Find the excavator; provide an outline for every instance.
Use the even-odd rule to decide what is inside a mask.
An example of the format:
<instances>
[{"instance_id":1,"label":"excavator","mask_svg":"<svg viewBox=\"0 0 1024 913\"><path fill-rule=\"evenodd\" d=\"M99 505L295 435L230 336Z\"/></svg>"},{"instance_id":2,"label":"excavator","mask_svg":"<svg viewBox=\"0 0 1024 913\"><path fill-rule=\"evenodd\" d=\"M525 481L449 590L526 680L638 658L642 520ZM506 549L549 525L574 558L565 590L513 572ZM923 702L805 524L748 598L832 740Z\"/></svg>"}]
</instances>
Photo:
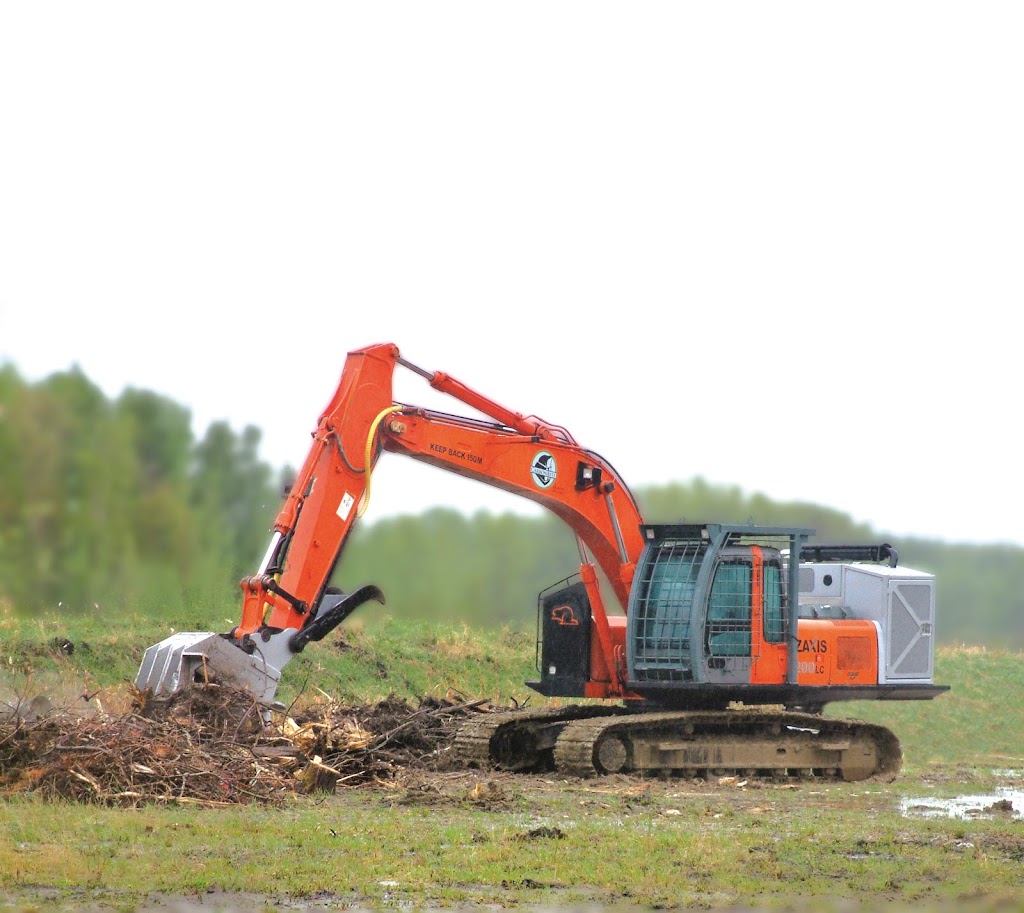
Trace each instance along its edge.
<instances>
[{"instance_id":1,"label":"excavator","mask_svg":"<svg viewBox=\"0 0 1024 913\"><path fill-rule=\"evenodd\" d=\"M573 531L581 557L578 571L538 595L538 679L525 684L550 700L540 708L476 715L457 733L455 749L468 766L516 771L552 770L580 778L614 773L666 776L756 775L853 780L896 777L903 761L899 739L886 727L824 715L826 704L854 700L929 700L949 689L933 682L935 596L933 575L901 566L892 545L813 545L813 529L716 523L647 524L628 486L608 461L578 443L566 428L508 409L444 372L424 370L402 357L395 343L379 343L348 352L338 386L312 432L312 444L275 521L269 547L256 573L242 580L241 622L229 633L177 632L146 651L134 685L159 700L201 682L245 688L270 713L284 667L309 644L324 638L365 602L386 602L381 588L371 583L345 594L330 583L352 529L366 511L374 468L383 452L400 454L523 497L546 507ZM476 419L393 401L393 380L400 366L481 415Z\"/></svg>"}]
</instances>

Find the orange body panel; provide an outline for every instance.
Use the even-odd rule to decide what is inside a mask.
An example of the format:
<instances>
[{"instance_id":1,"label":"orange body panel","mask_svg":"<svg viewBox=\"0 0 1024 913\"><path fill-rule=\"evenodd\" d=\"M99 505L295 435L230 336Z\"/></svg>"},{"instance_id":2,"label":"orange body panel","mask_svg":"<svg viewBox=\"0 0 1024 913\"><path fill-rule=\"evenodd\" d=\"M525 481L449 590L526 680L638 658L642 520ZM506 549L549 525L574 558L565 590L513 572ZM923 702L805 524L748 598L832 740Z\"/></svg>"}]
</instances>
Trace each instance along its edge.
<instances>
[{"instance_id":1,"label":"orange body panel","mask_svg":"<svg viewBox=\"0 0 1024 913\"><path fill-rule=\"evenodd\" d=\"M753 632L750 680L751 684L780 684L786 681L786 673L788 654L787 644L783 643L775 644L764 641L762 637L758 637L757 632Z\"/></svg>"},{"instance_id":2,"label":"orange body panel","mask_svg":"<svg viewBox=\"0 0 1024 913\"><path fill-rule=\"evenodd\" d=\"M878 683L878 656L877 633L874 623L864 620L851 620L801 619L798 626L798 685L869 685Z\"/></svg>"}]
</instances>

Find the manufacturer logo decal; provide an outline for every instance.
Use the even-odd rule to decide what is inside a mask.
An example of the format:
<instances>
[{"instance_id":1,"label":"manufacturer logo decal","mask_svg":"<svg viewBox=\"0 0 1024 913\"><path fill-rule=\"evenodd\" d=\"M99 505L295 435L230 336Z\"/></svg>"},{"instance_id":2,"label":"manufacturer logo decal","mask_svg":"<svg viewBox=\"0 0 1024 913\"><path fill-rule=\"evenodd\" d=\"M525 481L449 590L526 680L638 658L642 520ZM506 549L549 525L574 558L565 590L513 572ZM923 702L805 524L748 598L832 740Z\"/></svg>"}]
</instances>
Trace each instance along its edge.
<instances>
[{"instance_id":1,"label":"manufacturer logo decal","mask_svg":"<svg viewBox=\"0 0 1024 913\"><path fill-rule=\"evenodd\" d=\"M532 462L530 469L531 475L536 485L542 489L548 489L554 483L557 471L555 459L552 454L546 451L542 451L537 453Z\"/></svg>"},{"instance_id":2,"label":"manufacturer logo decal","mask_svg":"<svg viewBox=\"0 0 1024 913\"><path fill-rule=\"evenodd\" d=\"M578 626L580 623L571 606L567 605L561 605L554 608L551 613L551 620L562 626Z\"/></svg>"}]
</instances>

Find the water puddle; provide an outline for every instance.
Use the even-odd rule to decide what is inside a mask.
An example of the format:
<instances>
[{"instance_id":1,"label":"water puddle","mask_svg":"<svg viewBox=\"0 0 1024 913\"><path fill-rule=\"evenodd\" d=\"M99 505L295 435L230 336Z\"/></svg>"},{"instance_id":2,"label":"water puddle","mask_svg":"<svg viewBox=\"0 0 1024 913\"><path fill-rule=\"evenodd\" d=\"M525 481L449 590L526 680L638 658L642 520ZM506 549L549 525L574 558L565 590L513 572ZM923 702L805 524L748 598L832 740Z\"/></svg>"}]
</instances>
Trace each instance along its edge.
<instances>
[{"instance_id":1,"label":"water puddle","mask_svg":"<svg viewBox=\"0 0 1024 913\"><path fill-rule=\"evenodd\" d=\"M900 812L905 816L911 816L961 818L990 818L1001 817L1024 818L1024 789L999 788L991 795L967 795L944 799L934 798L905 798L900 801Z\"/></svg>"}]
</instances>

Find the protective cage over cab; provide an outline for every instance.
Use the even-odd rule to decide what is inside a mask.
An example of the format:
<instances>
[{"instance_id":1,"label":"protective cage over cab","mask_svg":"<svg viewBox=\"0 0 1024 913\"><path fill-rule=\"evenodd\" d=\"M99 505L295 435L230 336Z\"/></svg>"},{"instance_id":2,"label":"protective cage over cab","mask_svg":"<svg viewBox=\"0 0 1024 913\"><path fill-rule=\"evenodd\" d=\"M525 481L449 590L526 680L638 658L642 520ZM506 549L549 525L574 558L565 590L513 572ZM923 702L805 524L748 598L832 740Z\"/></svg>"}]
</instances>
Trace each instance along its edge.
<instances>
[{"instance_id":1,"label":"protective cage over cab","mask_svg":"<svg viewBox=\"0 0 1024 913\"><path fill-rule=\"evenodd\" d=\"M933 685L934 627L934 576L897 565L896 552L889 546L807 545L812 529L708 524L641 526L645 546L636 568L626 617L608 619L618 653L625 657L627 685L631 695L670 708L722 708L736 702L818 710L831 701L873 699L931 699L949 688ZM586 588L577 582L540 596L540 680L530 686L550 696L586 696L593 669L592 619Z\"/></svg>"}]
</instances>

